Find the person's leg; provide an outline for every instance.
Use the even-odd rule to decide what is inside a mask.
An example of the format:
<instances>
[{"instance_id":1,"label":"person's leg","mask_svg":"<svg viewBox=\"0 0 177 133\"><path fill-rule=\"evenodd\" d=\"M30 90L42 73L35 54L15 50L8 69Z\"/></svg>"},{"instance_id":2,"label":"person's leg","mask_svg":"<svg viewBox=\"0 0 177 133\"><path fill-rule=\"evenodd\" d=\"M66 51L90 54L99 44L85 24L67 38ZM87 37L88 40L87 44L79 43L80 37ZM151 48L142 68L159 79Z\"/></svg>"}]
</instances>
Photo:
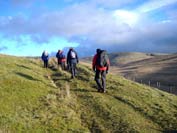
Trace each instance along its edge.
<instances>
[{"instance_id":1,"label":"person's leg","mask_svg":"<svg viewBox=\"0 0 177 133\"><path fill-rule=\"evenodd\" d=\"M48 68L48 59L46 62L46 68Z\"/></svg>"},{"instance_id":2,"label":"person's leg","mask_svg":"<svg viewBox=\"0 0 177 133\"><path fill-rule=\"evenodd\" d=\"M63 65L61 61L60 66L62 71L63 69Z\"/></svg>"},{"instance_id":3,"label":"person's leg","mask_svg":"<svg viewBox=\"0 0 177 133\"><path fill-rule=\"evenodd\" d=\"M67 65L67 71L71 72L69 71L71 71L71 66L69 62Z\"/></svg>"},{"instance_id":4,"label":"person's leg","mask_svg":"<svg viewBox=\"0 0 177 133\"><path fill-rule=\"evenodd\" d=\"M60 62L58 58L58 67L60 64Z\"/></svg>"},{"instance_id":5,"label":"person's leg","mask_svg":"<svg viewBox=\"0 0 177 133\"><path fill-rule=\"evenodd\" d=\"M44 60L44 68L47 68L47 60Z\"/></svg>"},{"instance_id":6,"label":"person's leg","mask_svg":"<svg viewBox=\"0 0 177 133\"><path fill-rule=\"evenodd\" d=\"M61 70L63 70L63 62L61 62Z\"/></svg>"},{"instance_id":7,"label":"person's leg","mask_svg":"<svg viewBox=\"0 0 177 133\"><path fill-rule=\"evenodd\" d=\"M102 86L102 91L105 92L106 92L106 71L102 71L101 74Z\"/></svg>"},{"instance_id":8,"label":"person's leg","mask_svg":"<svg viewBox=\"0 0 177 133\"><path fill-rule=\"evenodd\" d=\"M45 61L43 61L44 67L45 68L46 64L45 66Z\"/></svg>"},{"instance_id":9,"label":"person's leg","mask_svg":"<svg viewBox=\"0 0 177 133\"><path fill-rule=\"evenodd\" d=\"M71 78L74 78L74 64L72 62L70 65L71 69L70 67L71 71Z\"/></svg>"},{"instance_id":10,"label":"person's leg","mask_svg":"<svg viewBox=\"0 0 177 133\"><path fill-rule=\"evenodd\" d=\"M95 76L95 80L97 84L98 88L98 91L100 91L102 87L100 81L100 71L98 70L96 70Z\"/></svg>"},{"instance_id":11,"label":"person's leg","mask_svg":"<svg viewBox=\"0 0 177 133\"><path fill-rule=\"evenodd\" d=\"M64 66L64 70L66 70L66 62L63 62Z\"/></svg>"},{"instance_id":12,"label":"person's leg","mask_svg":"<svg viewBox=\"0 0 177 133\"><path fill-rule=\"evenodd\" d=\"M75 77L76 75L76 63L73 63L73 70L74 68L73 73Z\"/></svg>"},{"instance_id":13,"label":"person's leg","mask_svg":"<svg viewBox=\"0 0 177 133\"><path fill-rule=\"evenodd\" d=\"M63 71L65 69L65 65L64 62L61 62L61 67Z\"/></svg>"}]
</instances>

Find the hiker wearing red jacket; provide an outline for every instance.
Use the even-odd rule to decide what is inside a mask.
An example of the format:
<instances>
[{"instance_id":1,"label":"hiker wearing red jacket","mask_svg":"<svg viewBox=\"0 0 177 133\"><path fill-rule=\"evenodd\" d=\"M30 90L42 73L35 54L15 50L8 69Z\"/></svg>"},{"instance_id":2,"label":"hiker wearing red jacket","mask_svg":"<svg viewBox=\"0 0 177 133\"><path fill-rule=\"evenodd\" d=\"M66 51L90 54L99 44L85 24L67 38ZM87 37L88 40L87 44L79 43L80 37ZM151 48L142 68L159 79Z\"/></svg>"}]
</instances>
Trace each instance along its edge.
<instances>
[{"instance_id":1,"label":"hiker wearing red jacket","mask_svg":"<svg viewBox=\"0 0 177 133\"><path fill-rule=\"evenodd\" d=\"M58 50L58 51L56 55L57 60L58 58L58 64L59 66L60 64L63 71L66 67L66 58L62 50Z\"/></svg>"},{"instance_id":2,"label":"hiker wearing red jacket","mask_svg":"<svg viewBox=\"0 0 177 133\"><path fill-rule=\"evenodd\" d=\"M102 92L105 93L106 91L106 74L107 74L109 69L110 63L108 56L106 55L106 51L104 50L98 49L97 48L96 53L92 61L92 68L95 73L95 80L98 86L98 92ZM101 76L101 83L100 80L100 74Z\"/></svg>"}]
</instances>

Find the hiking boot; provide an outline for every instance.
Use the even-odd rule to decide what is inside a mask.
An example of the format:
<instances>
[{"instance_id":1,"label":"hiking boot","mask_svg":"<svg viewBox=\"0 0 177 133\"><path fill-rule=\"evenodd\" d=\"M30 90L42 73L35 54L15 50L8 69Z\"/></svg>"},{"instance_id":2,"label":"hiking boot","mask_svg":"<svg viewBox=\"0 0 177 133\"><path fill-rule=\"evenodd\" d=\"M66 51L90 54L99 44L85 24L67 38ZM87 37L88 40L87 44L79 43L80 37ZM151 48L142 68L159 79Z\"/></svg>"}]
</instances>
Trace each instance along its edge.
<instances>
[{"instance_id":1,"label":"hiking boot","mask_svg":"<svg viewBox=\"0 0 177 133\"><path fill-rule=\"evenodd\" d=\"M99 92L101 92L101 89L96 90Z\"/></svg>"},{"instance_id":2,"label":"hiking boot","mask_svg":"<svg viewBox=\"0 0 177 133\"><path fill-rule=\"evenodd\" d=\"M106 93L106 90L103 90L103 93Z\"/></svg>"},{"instance_id":3,"label":"hiking boot","mask_svg":"<svg viewBox=\"0 0 177 133\"><path fill-rule=\"evenodd\" d=\"M106 90L102 88L101 91L101 93L106 93Z\"/></svg>"}]
</instances>

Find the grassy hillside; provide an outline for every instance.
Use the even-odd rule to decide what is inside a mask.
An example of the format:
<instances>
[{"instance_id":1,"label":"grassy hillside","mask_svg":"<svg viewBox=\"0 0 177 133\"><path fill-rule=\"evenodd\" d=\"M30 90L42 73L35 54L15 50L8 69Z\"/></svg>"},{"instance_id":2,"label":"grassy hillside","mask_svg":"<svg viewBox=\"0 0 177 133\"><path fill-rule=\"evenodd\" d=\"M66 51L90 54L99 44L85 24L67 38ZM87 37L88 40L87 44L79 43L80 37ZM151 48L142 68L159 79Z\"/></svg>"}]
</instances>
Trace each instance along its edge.
<instances>
[{"instance_id":1,"label":"grassy hillside","mask_svg":"<svg viewBox=\"0 0 177 133\"><path fill-rule=\"evenodd\" d=\"M56 62L52 59L50 62L50 69L47 70L42 67L42 62L36 59L13 57L0 55L1 68L0 71L0 106L1 104L0 113L0 132L85 132L152 132L177 131L177 97L174 95L168 94L164 92L144 86L117 76L109 74L107 78L107 88L108 92L104 94L97 92L94 80L94 74L89 67L81 65L78 66L78 75L76 79L71 80L68 72L57 70Z\"/></svg>"}]
</instances>

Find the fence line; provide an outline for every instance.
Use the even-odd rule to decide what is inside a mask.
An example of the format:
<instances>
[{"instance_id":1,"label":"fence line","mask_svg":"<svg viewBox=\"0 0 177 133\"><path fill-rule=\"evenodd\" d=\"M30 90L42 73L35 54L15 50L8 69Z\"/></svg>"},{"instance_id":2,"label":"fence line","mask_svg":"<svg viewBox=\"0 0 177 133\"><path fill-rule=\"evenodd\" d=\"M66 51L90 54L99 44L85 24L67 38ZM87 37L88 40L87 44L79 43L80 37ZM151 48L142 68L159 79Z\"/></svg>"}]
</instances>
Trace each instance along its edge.
<instances>
[{"instance_id":1,"label":"fence line","mask_svg":"<svg viewBox=\"0 0 177 133\"><path fill-rule=\"evenodd\" d=\"M177 86L176 86L173 84L165 84L164 82L164 84L158 81L156 81L156 84L154 80L153 82L150 80L136 79L136 77L132 77L124 76L125 78L139 83L145 85L147 85L151 87L155 87L161 90L162 90L166 91L170 93L174 93L177 94Z\"/></svg>"}]
</instances>

